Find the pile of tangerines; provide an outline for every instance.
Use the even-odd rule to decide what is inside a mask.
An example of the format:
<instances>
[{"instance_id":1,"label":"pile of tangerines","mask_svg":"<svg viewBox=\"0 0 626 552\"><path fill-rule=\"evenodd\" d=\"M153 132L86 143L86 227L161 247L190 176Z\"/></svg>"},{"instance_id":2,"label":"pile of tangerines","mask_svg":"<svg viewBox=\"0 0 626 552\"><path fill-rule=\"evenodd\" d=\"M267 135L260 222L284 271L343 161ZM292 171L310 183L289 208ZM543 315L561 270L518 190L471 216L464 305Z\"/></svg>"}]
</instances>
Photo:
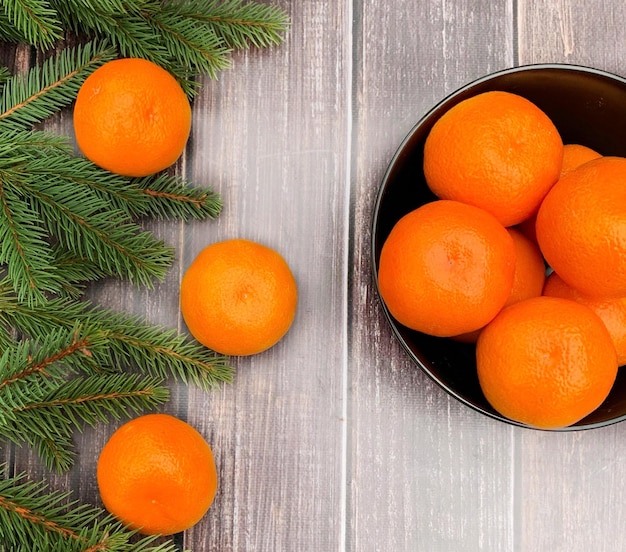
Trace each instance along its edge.
<instances>
[{"instance_id":1,"label":"pile of tangerines","mask_svg":"<svg viewBox=\"0 0 626 552\"><path fill-rule=\"evenodd\" d=\"M431 335L476 343L476 362L480 385L489 403L505 417L535 427L549 429L572 425L599 407L609 394L620 366L626 359L626 158L604 156L582 144L563 144L560 134L548 115L526 98L508 92L492 90L462 101L437 120L424 145L424 177L437 198L405 215L396 224L381 249L378 277L380 294L391 314L404 326Z\"/></svg>"},{"instance_id":2,"label":"pile of tangerines","mask_svg":"<svg viewBox=\"0 0 626 552\"><path fill-rule=\"evenodd\" d=\"M217 492L218 478L212 450L199 432L188 423L167 414L148 414L134 419L121 426L104 446L99 457L96 473L101 499L108 511L132 529L147 535L169 535L189 529L203 517L211 505ZM191 107L183 90L173 76L163 68L145 59L125 58L107 62L86 79L78 93L74 109L73 120L77 144L85 157L103 169L128 177L144 177L166 169L176 162L185 148L191 130ZM190 333L202 344L223 355L255 355L272 347L286 334L294 320L298 296L295 278L283 257L275 250L256 242L234 238L207 245L195 258L184 274L180 291L180 309Z\"/></svg>"}]
</instances>

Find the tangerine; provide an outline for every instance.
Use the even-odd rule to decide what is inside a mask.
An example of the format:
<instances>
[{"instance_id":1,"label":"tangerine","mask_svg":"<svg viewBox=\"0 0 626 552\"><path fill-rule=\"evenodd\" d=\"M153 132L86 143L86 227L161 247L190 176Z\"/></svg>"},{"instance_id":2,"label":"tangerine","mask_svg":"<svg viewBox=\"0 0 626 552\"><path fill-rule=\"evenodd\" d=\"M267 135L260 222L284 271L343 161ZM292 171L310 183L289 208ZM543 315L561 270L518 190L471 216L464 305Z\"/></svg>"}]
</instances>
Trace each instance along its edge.
<instances>
[{"instance_id":1,"label":"tangerine","mask_svg":"<svg viewBox=\"0 0 626 552\"><path fill-rule=\"evenodd\" d=\"M590 148L577 144L566 144L563 148L563 160L560 177L577 168L588 161L602 156ZM536 230L536 224L537 212L534 212L531 216L517 225L518 229L531 240L537 243Z\"/></svg>"},{"instance_id":2,"label":"tangerine","mask_svg":"<svg viewBox=\"0 0 626 552\"><path fill-rule=\"evenodd\" d=\"M517 224L528 218L535 212L545 195L559 177L563 158L563 144L558 131L548 116L536 105L519 95L501 91L489 91L462 101L446 112L435 124L426 139L424 150L424 174L429 187L438 198L456 200L483 208L491 213L505 226Z\"/></svg>"},{"instance_id":3,"label":"tangerine","mask_svg":"<svg viewBox=\"0 0 626 552\"><path fill-rule=\"evenodd\" d=\"M211 244L200 252L185 272L180 287L180 303L182 315L191 334L202 344L222 354L242 356L256 354L273 346L287 333L295 317L298 296L296 281L287 263L281 255L273 249L252 241L241 239L233 239Z\"/></svg>"},{"instance_id":4,"label":"tangerine","mask_svg":"<svg viewBox=\"0 0 626 552\"><path fill-rule=\"evenodd\" d=\"M124 58L108 62L97 69L84 81L77 95L73 116L73 121L76 140L81 151L92 162L105 169L118 174L131 177L142 177L164 170L175 162L182 154L189 136L191 124L191 106L182 88L170 73L155 63L139 58Z\"/></svg>"},{"instance_id":5,"label":"tangerine","mask_svg":"<svg viewBox=\"0 0 626 552\"><path fill-rule=\"evenodd\" d=\"M478 207L451 200L436 200L409 212L396 223L382 247L378 272L378 282L380 294L390 313L401 323L412 329L441 337L453 336L479 329L489 322L501 309L510 293L513 281L515 265L515 247L511 236L493 215Z\"/></svg>"},{"instance_id":6,"label":"tangerine","mask_svg":"<svg viewBox=\"0 0 626 552\"><path fill-rule=\"evenodd\" d=\"M507 228L515 246L515 267L512 288L503 308L526 299L542 295L545 280L546 268L543 258L537 245L522 233L514 228ZM476 342L481 329L455 337L455 340L468 343Z\"/></svg>"},{"instance_id":7,"label":"tangerine","mask_svg":"<svg viewBox=\"0 0 626 552\"><path fill-rule=\"evenodd\" d=\"M617 354L617 359L620 366L626 364L626 297L610 298L589 297L581 293L564 282L556 272L552 272L546 280L543 292L545 296L559 297L576 301L589 307L597 314L604 323L613 341Z\"/></svg>"},{"instance_id":8,"label":"tangerine","mask_svg":"<svg viewBox=\"0 0 626 552\"><path fill-rule=\"evenodd\" d=\"M198 522L205 514L213 502L218 482L214 459L211 448L198 431L186 422L166 414L149 414L135 418L118 428L103 447L97 463L97 480L101 498L106 509L130 528L146 535L169 535L186 530Z\"/></svg>"},{"instance_id":9,"label":"tangerine","mask_svg":"<svg viewBox=\"0 0 626 552\"><path fill-rule=\"evenodd\" d=\"M513 283L510 295L505 304L507 306L532 297L536 297L541 295L546 277L546 268L544 260L538 246L529 238L520 231L514 228L506 228L511 236L515 245L516 259L514 277Z\"/></svg>"},{"instance_id":10,"label":"tangerine","mask_svg":"<svg viewBox=\"0 0 626 552\"><path fill-rule=\"evenodd\" d=\"M555 429L574 424L598 408L608 395L615 380L618 366L615 349L606 328L598 316L589 308L579 303L561 298L541 296L525 300L503 309L479 336L476 348L477 369L480 384L486 398L496 411L510 419L536 428Z\"/></svg>"},{"instance_id":11,"label":"tangerine","mask_svg":"<svg viewBox=\"0 0 626 552\"><path fill-rule=\"evenodd\" d=\"M603 156L597 152L586 146L579 144L565 144L563 150L563 161L561 171L561 177L589 161Z\"/></svg>"},{"instance_id":12,"label":"tangerine","mask_svg":"<svg viewBox=\"0 0 626 552\"><path fill-rule=\"evenodd\" d=\"M626 296L626 195L623 190L626 179L626 157L601 157L588 162L565 175L550 191L542 203L537 216L536 229L538 242L545 259L564 281L586 295L605 297L617 297Z\"/></svg>"}]
</instances>

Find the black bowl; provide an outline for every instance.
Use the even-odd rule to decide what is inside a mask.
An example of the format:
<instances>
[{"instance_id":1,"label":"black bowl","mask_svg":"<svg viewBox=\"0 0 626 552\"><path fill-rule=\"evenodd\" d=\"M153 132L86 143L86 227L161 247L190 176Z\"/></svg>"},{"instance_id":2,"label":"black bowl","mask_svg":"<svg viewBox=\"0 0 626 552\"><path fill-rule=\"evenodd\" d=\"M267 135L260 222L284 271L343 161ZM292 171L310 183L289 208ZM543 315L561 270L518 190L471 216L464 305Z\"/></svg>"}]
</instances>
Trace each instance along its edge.
<instances>
[{"instance_id":1,"label":"black bowl","mask_svg":"<svg viewBox=\"0 0 626 552\"><path fill-rule=\"evenodd\" d=\"M372 224L372 254L374 277L376 282L381 248L395 223L405 214L425 203L436 199L426 184L423 173L423 149L427 134L442 114L463 100L484 92L498 90L516 93L532 101L550 117L558 129L564 142L583 144L604 155L626 156L626 79L600 70L565 64L541 64L524 66L500 71L472 82L450 95L432 109L413 127L396 152L383 178L376 201ZM474 346L449 339L433 337L409 329L394 319L381 301L386 315L393 332L413 361L431 378L452 396L472 408L490 417L518 426L530 427L504 417L494 410L483 395L477 377ZM602 427L626 419L626 370L621 368L611 393L598 409L576 424L557 431L577 430Z\"/></svg>"}]
</instances>

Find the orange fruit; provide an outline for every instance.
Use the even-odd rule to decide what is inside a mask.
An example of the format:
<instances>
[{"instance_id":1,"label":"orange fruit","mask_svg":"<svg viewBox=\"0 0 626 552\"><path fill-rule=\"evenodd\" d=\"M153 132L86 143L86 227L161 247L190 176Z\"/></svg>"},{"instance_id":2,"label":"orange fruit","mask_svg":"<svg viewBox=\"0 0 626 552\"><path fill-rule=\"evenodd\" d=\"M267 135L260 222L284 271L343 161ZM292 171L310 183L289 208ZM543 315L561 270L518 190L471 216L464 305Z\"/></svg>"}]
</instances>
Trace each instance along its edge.
<instances>
[{"instance_id":1,"label":"orange fruit","mask_svg":"<svg viewBox=\"0 0 626 552\"><path fill-rule=\"evenodd\" d=\"M97 480L100 494L104 505L109 512L131 528L147 535L169 535L186 530L198 522L208 510L213 501L217 487L217 473L211 448L198 431L184 421L166 414L148 414L129 421L116 430L102 449L97 464Z\"/></svg>"},{"instance_id":2,"label":"orange fruit","mask_svg":"<svg viewBox=\"0 0 626 552\"><path fill-rule=\"evenodd\" d=\"M518 95L501 91L490 91L464 100L450 109L435 123L426 140L424 150L424 172L428 186L439 198L456 200L483 208L491 213L505 226L514 225L530 217L559 176L563 157L563 144L558 131L548 116L532 102Z\"/></svg>"},{"instance_id":3,"label":"orange fruit","mask_svg":"<svg viewBox=\"0 0 626 552\"><path fill-rule=\"evenodd\" d=\"M566 299L542 296L525 300L505 308L482 332L477 342L476 353L479 382L486 398L496 411L508 418L537 428L552 429L568 426L577 422L596 409L605 400L615 380L618 366L615 351L608 331L598 316L586 306Z\"/></svg>"},{"instance_id":4,"label":"orange fruit","mask_svg":"<svg viewBox=\"0 0 626 552\"><path fill-rule=\"evenodd\" d=\"M287 333L295 317L297 302L297 287L295 279L286 261L278 252L261 244L241 239L234 239L215 243L202 250L187 269L181 282L180 297L181 312L191 334L202 344L222 354L242 356L256 354L273 346Z\"/></svg>"},{"instance_id":5,"label":"orange fruit","mask_svg":"<svg viewBox=\"0 0 626 552\"><path fill-rule=\"evenodd\" d=\"M546 268L544 260L538 246L534 243L520 231L514 228L506 228L511 236L515 246L516 258L513 284L510 295L505 304L507 306L532 297L541 296L546 276Z\"/></svg>"},{"instance_id":6,"label":"orange fruit","mask_svg":"<svg viewBox=\"0 0 626 552\"><path fill-rule=\"evenodd\" d=\"M513 228L507 228L515 246L515 267L512 288L503 308L523 300L542 295L545 279L546 267L538 246L519 231ZM466 342L475 342L481 330L477 330L468 334L464 334L455 337L456 340Z\"/></svg>"},{"instance_id":7,"label":"orange fruit","mask_svg":"<svg viewBox=\"0 0 626 552\"><path fill-rule=\"evenodd\" d=\"M623 189L626 178L626 157L602 157L588 162L567 174L550 190L539 209L536 226L537 238L543 255L548 263L566 283L587 295L593 296L614 297L626 296L626 194Z\"/></svg>"},{"instance_id":8,"label":"orange fruit","mask_svg":"<svg viewBox=\"0 0 626 552\"><path fill-rule=\"evenodd\" d=\"M563 151L563 161L561 171L561 177L578 167L591 160L601 157L601 155L594 150L586 146L578 144L565 144Z\"/></svg>"},{"instance_id":9,"label":"orange fruit","mask_svg":"<svg viewBox=\"0 0 626 552\"><path fill-rule=\"evenodd\" d=\"M381 296L391 314L401 323L412 329L433 335L446 337L468 332L481 328L495 316L504 304L511 291L515 265L515 247L509 233L491 214L477 207L450 200L437 200L420 207L402 217L392 229L381 250L378 273L378 285Z\"/></svg>"},{"instance_id":10,"label":"orange fruit","mask_svg":"<svg viewBox=\"0 0 626 552\"><path fill-rule=\"evenodd\" d=\"M597 314L604 323L613 341L617 354L617 359L620 366L626 364L626 297L610 298L589 297L581 293L564 282L556 272L552 272L545 283L543 295L573 300L587 306Z\"/></svg>"},{"instance_id":11,"label":"orange fruit","mask_svg":"<svg viewBox=\"0 0 626 552\"><path fill-rule=\"evenodd\" d=\"M191 118L191 107L183 89L169 72L152 62L137 58L126 58L111 61L98 68L84 82L77 95L73 116L74 131L78 146L85 156L94 163L107 170L124 176L139 177L150 175L167 168L179 158L184 149L190 132Z\"/></svg>"}]
</instances>

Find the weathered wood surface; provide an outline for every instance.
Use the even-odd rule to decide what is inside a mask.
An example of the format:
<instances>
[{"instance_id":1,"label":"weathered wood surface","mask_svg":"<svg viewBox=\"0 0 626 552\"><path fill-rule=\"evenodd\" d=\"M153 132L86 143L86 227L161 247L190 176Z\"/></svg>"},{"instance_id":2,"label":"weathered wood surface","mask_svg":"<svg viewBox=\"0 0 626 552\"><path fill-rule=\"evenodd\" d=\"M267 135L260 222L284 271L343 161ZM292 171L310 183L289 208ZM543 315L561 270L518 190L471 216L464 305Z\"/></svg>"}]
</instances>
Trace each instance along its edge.
<instances>
[{"instance_id":1,"label":"weathered wood surface","mask_svg":"<svg viewBox=\"0 0 626 552\"><path fill-rule=\"evenodd\" d=\"M585 432L554 434L519 429L488 419L455 402L413 366L390 335L373 289L369 253L371 212L380 179L399 142L427 109L459 86L495 70L535 62L581 63L626 76L626 6L620 0L580 1L403 0L358 2L279 0L292 16L292 27L286 43L278 48L235 55L232 68L206 84L194 105L193 136L178 170L197 184L211 186L222 194L226 207L217 221L190 224L158 223L150 228L177 248L177 263L166 281L154 291L137 290L113 282L98 286L90 293L97 302L145 315L150 320L185 331L178 309L178 287L183 270L205 245L222 238L247 237L279 249L291 265L299 283L300 301L296 322L284 341L266 353L234 361L238 369L235 383L210 394L176 385L166 410L192 422L214 447L221 483L214 505L200 524L176 540L193 551L320 552L475 552L576 552L626 550L626 504L622 497L626 484L626 425ZM48 478L54 488L73 488L80 499L99 505L94 477L97 453L116 423L76 436L80 452L76 468L65 477L47 474L30 451L3 446L2 455L14 471L26 471L34 478ZM5 50L3 62L19 68L31 62L24 50ZM71 132L69 115L53 123L62 131Z\"/></svg>"}]
</instances>

